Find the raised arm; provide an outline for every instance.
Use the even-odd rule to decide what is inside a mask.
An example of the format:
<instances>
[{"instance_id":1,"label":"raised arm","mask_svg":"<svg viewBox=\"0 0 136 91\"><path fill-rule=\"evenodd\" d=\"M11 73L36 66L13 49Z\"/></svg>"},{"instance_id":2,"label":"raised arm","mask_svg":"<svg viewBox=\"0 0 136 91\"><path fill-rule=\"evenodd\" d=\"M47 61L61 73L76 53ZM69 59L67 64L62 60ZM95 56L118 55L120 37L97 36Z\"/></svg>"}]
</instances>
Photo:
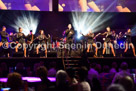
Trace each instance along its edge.
<instances>
[{"instance_id":1,"label":"raised arm","mask_svg":"<svg viewBox=\"0 0 136 91\"><path fill-rule=\"evenodd\" d=\"M108 33L106 32L105 32L100 35L106 35Z\"/></svg>"}]
</instances>

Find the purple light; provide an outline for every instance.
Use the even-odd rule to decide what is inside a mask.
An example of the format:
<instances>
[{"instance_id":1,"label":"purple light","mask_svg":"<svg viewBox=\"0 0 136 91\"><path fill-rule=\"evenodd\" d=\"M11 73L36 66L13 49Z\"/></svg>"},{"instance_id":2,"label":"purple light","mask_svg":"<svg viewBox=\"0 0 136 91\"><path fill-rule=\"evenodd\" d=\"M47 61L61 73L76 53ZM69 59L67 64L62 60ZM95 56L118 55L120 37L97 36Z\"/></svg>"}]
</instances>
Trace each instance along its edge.
<instances>
[{"instance_id":1,"label":"purple light","mask_svg":"<svg viewBox=\"0 0 136 91\"><path fill-rule=\"evenodd\" d=\"M22 80L27 80L27 82L41 82L41 79L38 77L22 77Z\"/></svg>"},{"instance_id":2,"label":"purple light","mask_svg":"<svg viewBox=\"0 0 136 91\"><path fill-rule=\"evenodd\" d=\"M38 77L22 77L22 80L27 80L27 82L41 82L41 79ZM56 78L54 77L48 77L48 79L52 82L56 82ZM6 83L7 82L7 78L0 78L0 82L2 82Z\"/></svg>"}]
</instances>

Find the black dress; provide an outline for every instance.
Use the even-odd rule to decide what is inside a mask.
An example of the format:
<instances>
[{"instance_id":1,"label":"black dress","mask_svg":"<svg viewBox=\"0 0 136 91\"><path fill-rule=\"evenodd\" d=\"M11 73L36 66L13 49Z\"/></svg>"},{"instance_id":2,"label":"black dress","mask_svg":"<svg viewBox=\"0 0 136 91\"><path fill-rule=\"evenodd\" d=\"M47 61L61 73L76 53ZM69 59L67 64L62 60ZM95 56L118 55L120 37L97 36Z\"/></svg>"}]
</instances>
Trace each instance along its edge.
<instances>
[{"instance_id":1,"label":"black dress","mask_svg":"<svg viewBox=\"0 0 136 91\"><path fill-rule=\"evenodd\" d=\"M130 32L128 32L124 35L126 35L126 43L132 43L131 38L131 34L133 33Z\"/></svg>"},{"instance_id":2,"label":"black dress","mask_svg":"<svg viewBox=\"0 0 136 91\"><path fill-rule=\"evenodd\" d=\"M89 44L93 44L95 42L94 39L94 33L91 33L86 36L87 38L88 45Z\"/></svg>"},{"instance_id":3,"label":"black dress","mask_svg":"<svg viewBox=\"0 0 136 91\"><path fill-rule=\"evenodd\" d=\"M48 38L43 34L41 35L39 35L38 38L39 41L37 42L40 44L45 44L45 42Z\"/></svg>"},{"instance_id":4,"label":"black dress","mask_svg":"<svg viewBox=\"0 0 136 91\"><path fill-rule=\"evenodd\" d=\"M24 33L18 32L16 35L17 41L22 44L25 43L25 37Z\"/></svg>"},{"instance_id":5,"label":"black dress","mask_svg":"<svg viewBox=\"0 0 136 91\"><path fill-rule=\"evenodd\" d=\"M8 33L6 31L2 31L0 32L1 38L1 42L6 43L4 42L8 42L7 36L8 38Z\"/></svg>"},{"instance_id":6,"label":"black dress","mask_svg":"<svg viewBox=\"0 0 136 91\"><path fill-rule=\"evenodd\" d=\"M112 34L112 32L106 32L106 38L104 42L109 43L111 42Z\"/></svg>"},{"instance_id":7,"label":"black dress","mask_svg":"<svg viewBox=\"0 0 136 91\"><path fill-rule=\"evenodd\" d=\"M66 43L72 43L73 41L74 34L74 30L72 29L69 30L68 28L65 33L66 35Z\"/></svg>"},{"instance_id":8,"label":"black dress","mask_svg":"<svg viewBox=\"0 0 136 91\"><path fill-rule=\"evenodd\" d=\"M35 35L33 34L28 34L27 37L27 41L29 42L33 40L35 39ZM33 39L32 38L33 36Z\"/></svg>"}]
</instances>

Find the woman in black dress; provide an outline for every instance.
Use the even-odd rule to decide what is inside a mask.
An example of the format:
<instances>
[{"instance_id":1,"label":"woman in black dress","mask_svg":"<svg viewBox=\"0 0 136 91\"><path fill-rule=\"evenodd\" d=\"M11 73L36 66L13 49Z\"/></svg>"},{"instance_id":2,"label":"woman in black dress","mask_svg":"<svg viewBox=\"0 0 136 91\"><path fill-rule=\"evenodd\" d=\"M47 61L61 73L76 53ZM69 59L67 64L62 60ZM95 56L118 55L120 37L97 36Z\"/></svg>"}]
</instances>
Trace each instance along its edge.
<instances>
[{"instance_id":1,"label":"woman in black dress","mask_svg":"<svg viewBox=\"0 0 136 91\"><path fill-rule=\"evenodd\" d=\"M36 48L36 53L39 54L39 48L43 48L41 47L44 46L45 54L46 58L47 56L47 47L46 43L47 39L48 39L44 33L44 30L40 30L40 33L37 38L38 40L38 46ZM50 36L50 35L49 34L49 36Z\"/></svg>"},{"instance_id":2,"label":"woman in black dress","mask_svg":"<svg viewBox=\"0 0 136 91\"><path fill-rule=\"evenodd\" d=\"M94 32L93 34L91 29L87 35L85 35L81 34L86 37L87 37L87 41L88 45L87 48L87 52L89 52L91 47L93 47L91 46L95 47L95 56L97 56L98 49L94 39L95 39Z\"/></svg>"},{"instance_id":3,"label":"woman in black dress","mask_svg":"<svg viewBox=\"0 0 136 91\"><path fill-rule=\"evenodd\" d=\"M107 47L107 43L108 45L111 49L112 53L114 57L116 56L114 50L113 46L111 42L112 37L112 33L110 29L110 27L105 28L107 29L107 32L106 32L101 35L106 35L105 41L104 42L103 55L104 55Z\"/></svg>"},{"instance_id":4,"label":"woman in black dress","mask_svg":"<svg viewBox=\"0 0 136 91\"><path fill-rule=\"evenodd\" d=\"M25 36L23 32L22 34L23 29L21 28L19 28L19 32L17 33L16 34L16 39L18 44L17 44L15 48L15 52L18 52L18 50L20 46L23 47L24 53L24 57L26 57L26 45L25 40L26 36Z\"/></svg>"},{"instance_id":5,"label":"woman in black dress","mask_svg":"<svg viewBox=\"0 0 136 91\"><path fill-rule=\"evenodd\" d=\"M124 51L126 53L129 47L131 47L133 51L133 55L136 56L135 52L135 48L131 40L132 32L131 34L131 29L128 29L126 33L125 32L126 38L126 39L125 43L126 41L125 45L126 47Z\"/></svg>"}]
</instances>

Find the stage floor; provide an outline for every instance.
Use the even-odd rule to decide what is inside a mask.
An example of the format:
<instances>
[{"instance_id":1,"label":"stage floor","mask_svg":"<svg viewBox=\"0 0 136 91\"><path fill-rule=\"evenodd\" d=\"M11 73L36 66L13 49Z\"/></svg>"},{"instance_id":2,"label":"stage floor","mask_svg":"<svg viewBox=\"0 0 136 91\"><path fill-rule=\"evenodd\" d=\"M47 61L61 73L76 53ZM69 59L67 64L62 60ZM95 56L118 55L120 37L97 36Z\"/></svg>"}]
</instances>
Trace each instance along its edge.
<instances>
[{"instance_id":1,"label":"stage floor","mask_svg":"<svg viewBox=\"0 0 136 91\"><path fill-rule=\"evenodd\" d=\"M117 62L118 66L123 62L127 62L129 66L129 68L136 68L136 57L103 57L105 58L100 57L96 58L92 57L69 57L65 58L57 57L47 57L49 58L41 57L25 57L27 58L21 57L16 57L4 58L0 57L0 63L5 62L7 63L9 67L12 66L17 66L15 65L19 62L25 63L23 64L27 66L33 66L31 65L42 61L43 63L44 61L45 66L47 66L51 63L49 62L56 62L58 69L63 69L66 62L67 63L69 60L70 62L75 61L73 62L78 61L76 62L83 64L81 63L89 64L95 62L95 63L99 63L101 65L109 65L109 67L112 63L113 62Z\"/></svg>"}]
</instances>

